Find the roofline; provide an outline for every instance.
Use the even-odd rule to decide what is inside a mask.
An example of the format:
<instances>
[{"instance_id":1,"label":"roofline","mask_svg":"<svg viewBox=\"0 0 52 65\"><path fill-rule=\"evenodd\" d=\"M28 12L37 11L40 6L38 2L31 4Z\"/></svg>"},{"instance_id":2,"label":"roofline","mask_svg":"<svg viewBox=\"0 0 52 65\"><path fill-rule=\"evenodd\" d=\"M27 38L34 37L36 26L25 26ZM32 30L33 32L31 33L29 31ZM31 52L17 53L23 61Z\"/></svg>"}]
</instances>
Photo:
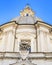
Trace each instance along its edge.
<instances>
[{"instance_id":1,"label":"roofline","mask_svg":"<svg viewBox=\"0 0 52 65\"><path fill-rule=\"evenodd\" d=\"M11 22L7 22L1 25L0 26L6 25L6 24L14 22L16 23L16 21L9 21Z\"/></svg>"},{"instance_id":2,"label":"roofline","mask_svg":"<svg viewBox=\"0 0 52 65\"><path fill-rule=\"evenodd\" d=\"M45 24L52 27L52 25L42 21L37 21L33 24L19 24L15 22L17 21L12 21L5 23L1 25L0 26L6 25L6 24L14 22L19 25L33 25L38 24L38 22Z\"/></svg>"},{"instance_id":3,"label":"roofline","mask_svg":"<svg viewBox=\"0 0 52 65\"><path fill-rule=\"evenodd\" d=\"M52 25L43 21L36 21L38 22L46 24L50 26L52 26Z\"/></svg>"}]
</instances>

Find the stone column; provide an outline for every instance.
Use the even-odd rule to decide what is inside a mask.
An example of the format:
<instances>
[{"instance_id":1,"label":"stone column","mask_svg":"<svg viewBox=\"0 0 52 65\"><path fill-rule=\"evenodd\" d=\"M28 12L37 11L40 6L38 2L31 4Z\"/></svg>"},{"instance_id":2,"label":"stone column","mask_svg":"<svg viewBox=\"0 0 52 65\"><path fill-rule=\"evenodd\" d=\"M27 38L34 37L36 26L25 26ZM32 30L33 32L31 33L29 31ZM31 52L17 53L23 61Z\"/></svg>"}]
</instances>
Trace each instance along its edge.
<instances>
[{"instance_id":1,"label":"stone column","mask_svg":"<svg viewBox=\"0 0 52 65\"><path fill-rule=\"evenodd\" d=\"M44 52L44 43L45 39L44 41L44 37L43 33L44 35L43 31L40 31L40 38L39 36L40 40L39 38L40 42L39 44L40 48L39 46L40 52Z\"/></svg>"},{"instance_id":2,"label":"stone column","mask_svg":"<svg viewBox=\"0 0 52 65\"><path fill-rule=\"evenodd\" d=\"M36 52L36 41L33 37L31 40L31 52Z\"/></svg>"},{"instance_id":3,"label":"stone column","mask_svg":"<svg viewBox=\"0 0 52 65\"><path fill-rule=\"evenodd\" d=\"M14 36L11 30L9 33L8 31L8 38L7 36L8 40L7 38L8 42L7 40L7 46L6 51L13 51L13 46L14 40Z\"/></svg>"},{"instance_id":4,"label":"stone column","mask_svg":"<svg viewBox=\"0 0 52 65\"><path fill-rule=\"evenodd\" d=\"M47 34L47 43L48 49L47 50L48 52L52 52L52 44L50 38L50 34Z\"/></svg>"},{"instance_id":5,"label":"stone column","mask_svg":"<svg viewBox=\"0 0 52 65\"><path fill-rule=\"evenodd\" d=\"M5 50L6 38L6 34L4 32L2 35L2 42L0 46L0 51L4 52Z\"/></svg>"},{"instance_id":6,"label":"stone column","mask_svg":"<svg viewBox=\"0 0 52 65\"><path fill-rule=\"evenodd\" d=\"M19 52L19 47L20 41L19 37L17 40L16 38L15 47L15 52Z\"/></svg>"}]
</instances>

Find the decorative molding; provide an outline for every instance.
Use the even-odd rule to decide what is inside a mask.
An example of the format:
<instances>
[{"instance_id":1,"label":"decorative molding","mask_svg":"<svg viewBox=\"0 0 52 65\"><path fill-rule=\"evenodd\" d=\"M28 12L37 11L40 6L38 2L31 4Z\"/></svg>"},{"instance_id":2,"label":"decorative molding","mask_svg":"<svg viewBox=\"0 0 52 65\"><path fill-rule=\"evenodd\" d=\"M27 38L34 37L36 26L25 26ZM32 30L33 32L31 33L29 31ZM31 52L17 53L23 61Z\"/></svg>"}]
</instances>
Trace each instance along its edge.
<instances>
[{"instance_id":1,"label":"decorative molding","mask_svg":"<svg viewBox=\"0 0 52 65\"><path fill-rule=\"evenodd\" d=\"M46 60L51 59L52 61L52 52L31 52L30 54L29 52L28 58L31 59L48 59ZM0 52L0 60L2 58L6 59L4 58L10 59L11 58L16 59L20 59L20 57L19 52Z\"/></svg>"}]
</instances>

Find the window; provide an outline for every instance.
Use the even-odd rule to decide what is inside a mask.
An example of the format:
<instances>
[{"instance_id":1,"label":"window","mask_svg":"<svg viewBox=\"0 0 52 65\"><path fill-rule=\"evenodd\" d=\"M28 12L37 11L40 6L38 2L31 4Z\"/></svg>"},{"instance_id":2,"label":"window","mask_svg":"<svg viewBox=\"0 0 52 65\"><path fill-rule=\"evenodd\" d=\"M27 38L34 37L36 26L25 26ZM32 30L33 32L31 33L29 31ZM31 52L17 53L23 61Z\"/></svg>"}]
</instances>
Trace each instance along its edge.
<instances>
[{"instance_id":1,"label":"window","mask_svg":"<svg viewBox=\"0 0 52 65\"><path fill-rule=\"evenodd\" d=\"M30 52L31 52L30 40L21 40L20 46L20 50L26 50Z\"/></svg>"}]
</instances>

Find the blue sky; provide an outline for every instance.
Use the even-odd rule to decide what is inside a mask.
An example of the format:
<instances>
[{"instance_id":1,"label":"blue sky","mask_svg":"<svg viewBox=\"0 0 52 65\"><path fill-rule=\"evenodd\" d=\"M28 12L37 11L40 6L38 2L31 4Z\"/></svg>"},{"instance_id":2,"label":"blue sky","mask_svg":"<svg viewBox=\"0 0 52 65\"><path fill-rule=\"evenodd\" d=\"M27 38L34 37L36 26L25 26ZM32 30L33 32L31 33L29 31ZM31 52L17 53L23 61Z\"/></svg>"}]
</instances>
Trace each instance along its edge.
<instances>
[{"instance_id":1,"label":"blue sky","mask_svg":"<svg viewBox=\"0 0 52 65\"><path fill-rule=\"evenodd\" d=\"M40 17L43 21L47 23L52 24L52 0L0 0L0 25L4 24L4 23L8 22L12 19L18 16L19 16L20 11L24 9L23 8L26 6L27 2L33 10L34 11L36 12L36 16Z\"/></svg>"}]
</instances>

